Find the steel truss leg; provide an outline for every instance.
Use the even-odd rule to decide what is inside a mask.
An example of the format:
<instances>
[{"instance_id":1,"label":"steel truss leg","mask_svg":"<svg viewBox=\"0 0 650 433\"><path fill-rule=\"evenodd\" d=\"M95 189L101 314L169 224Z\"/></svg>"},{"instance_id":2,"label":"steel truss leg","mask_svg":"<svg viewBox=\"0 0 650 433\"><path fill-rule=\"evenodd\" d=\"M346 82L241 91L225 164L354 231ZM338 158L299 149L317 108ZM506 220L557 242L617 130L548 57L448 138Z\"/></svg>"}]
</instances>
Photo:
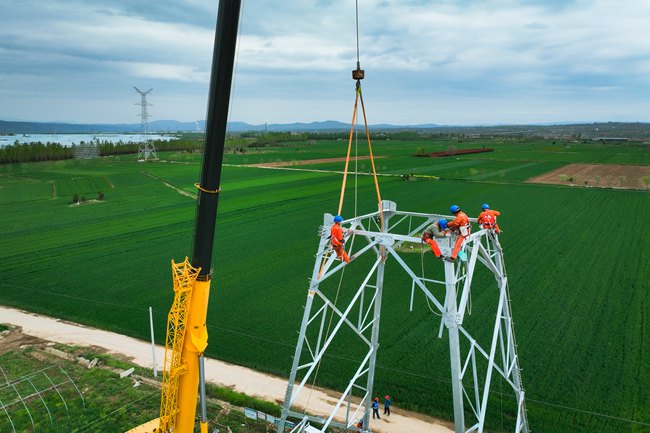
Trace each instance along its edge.
<instances>
[{"instance_id":1,"label":"steel truss leg","mask_svg":"<svg viewBox=\"0 0 650 433\"><path fill-rule=\"evenodd\" d=\"M444 320L449 332L450 360L451 365L452 391L454 406L455 433L465 433L465 427L463 401L463 394L461 372L461 361L459 332L457 320L457 305L456 282L454 263L445 261L444 265L445 273L446 299Z\"/></svg>"},{"instance_id":2,"label":"steel truss leg","mask_svg":"<svg viewBox=\"0 0 650 433\"><path fill-rule=\"evenodd\" d=\"M383 287L385 261L380 256L380 262L377 269L376 287L377 295L375 298L374 307L374 316L371 339L371 349L372 351L369 363L368 371L367 388L368 392L365 403L364 426L369 426L370 415L369 411L372 404L373 394L370 392L373 390L374 380L374 375L376 363L376 358L378 346L379 329L380 321L381 303Z\"/></svg>"}]
</instances>

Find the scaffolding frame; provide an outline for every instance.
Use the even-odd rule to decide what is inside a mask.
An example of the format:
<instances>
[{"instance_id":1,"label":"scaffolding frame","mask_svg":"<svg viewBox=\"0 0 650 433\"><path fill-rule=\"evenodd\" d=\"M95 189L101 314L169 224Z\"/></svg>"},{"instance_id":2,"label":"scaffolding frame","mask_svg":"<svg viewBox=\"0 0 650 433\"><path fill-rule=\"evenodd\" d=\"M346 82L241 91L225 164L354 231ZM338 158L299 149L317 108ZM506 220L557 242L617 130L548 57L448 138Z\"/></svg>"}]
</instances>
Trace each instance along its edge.
<instances>
[{"instance_id":1,"label":"scaffolding frame","mask_svg":"<svg viewBox=\"0 0 650 433\"><path fill-rule=\"evenodd\" d=\"M161 395L159 428L161 432L173 431L178 411L177 405L180 377L187 370L187 366L182 359L182 351L185 337L193 286L202 268L194 268L186 257L182 263L177 264L172 260L173 289L175 294L174 300L168 316L164 362L162 373Z\"/></svg>"},{"instance_id":2,"label":"scaffolding frame","mask_svg":"<svg viewBox=\"0 0 650 433\"><path fill-rule=\"evenodd\" d=\"M320 239L284 401L278 432L284 432L289 416L299 420L291 432L325 432L329 426L360 432L370 432L370 411L378 345L385 263L390 258L394 259L411 279L411 310L416 290L420 290L442 318L438 335L441 339L446 327L449 338L452 392L454 407L455 433L484 432L493 374L499 374L514 392L517 399L515 433L528 433L528 422L514 331L503 252L497 236L493 230L482 229L464 239L459 261L443 260L445 280L428 279L415 273L400 256L399 247L406 243L421 243L421 232L440 218L454 218L444 215L397 211L397 205L391 201L383 200L380 211L346 220L342 224L348 227L351 264L342 263L332 252L328 237L333 221L332 214L325 214L319 233ZM308 391L310 379L314 384L320 363L339 332L344 328L352 332L365 352L330 414L325 417L308 414L308 406L302 413L294 408L300 396ZM489 349L483 348L463 325L472 287L474 272L481 265L492 273L499 287L493 331ZM337 306L338 290L334 299L321 288L321 284L336 275L342 275L346 266L355 266L355 260L365 254L375 254L375 259L362 282L346 305ZM450 257L457 235L437 240L443 256ZM445 299L437 297L427 284L437 284L444 287ZM354 252L355 238L363 245ZM479 359L487 365L482 371ZM299 371L303 377L296 382ZM356 427L360 420L363 427Z\"/></svg>"}]
</instances>

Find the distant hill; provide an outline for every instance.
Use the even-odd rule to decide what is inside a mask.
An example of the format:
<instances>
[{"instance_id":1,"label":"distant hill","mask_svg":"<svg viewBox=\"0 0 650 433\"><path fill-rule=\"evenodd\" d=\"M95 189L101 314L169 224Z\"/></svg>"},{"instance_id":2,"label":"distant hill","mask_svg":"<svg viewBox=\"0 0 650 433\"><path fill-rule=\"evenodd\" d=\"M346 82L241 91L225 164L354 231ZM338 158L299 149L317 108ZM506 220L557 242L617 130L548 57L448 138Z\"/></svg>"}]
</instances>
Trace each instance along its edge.
<instances>
[{"instance_id":1,"label":"distant hill","mask_svg":"<svg viewBox=\"0 0 650 433\"><path fill-rule=\"evenodd\" d=\"M476 125L456 126L433 124L401 125L383 124L369 125L372 131L396 131L415 130L428 133L441 133L464 134L472 136L534 136L583 138L610 137L623 137L650 141L650 123L597 122L585 123L554 122L556 123L517 125ZM128 124L85 124L26 122L4 121L0 120L0 134L93 133L132 133L141 131L140 123ZM243 122L228 122L228 131L232 133L251 132L307 132L330 131L348 131L351 125L338 121L328 120L308 123L270 124L260 124L256 125ZM205 128L205 121L182 122L173 120L158 120L150 123L149 132L203 132Z\"/></svg>"},{"instance_id":2,"label":"distant hill","mask_svg":"<svg viewBox=\"0 0 650 433\"><path fill-rule=\"evenodd\" d=\"M0 134L26 134L69 133L129 133L141 131L141 124L83 124L61 123L26 122L6 121L0 120ZM203 131L205 127L205 121L189 122L182 122L171 120L162 120L150 122L149 129L152 132Z\"/></svg>"},{"instance_id":3,"label":"distant hill","mask_svg":"<svg viewBox=\"0 0 650 433\"><path fill-rule=\"evenodd\" d=\"M140 124L83 124L4 121L0 120L0 134L27 134L50 133L125 133L138 132L142 129ZM262 131L281 132L324 131L344 131L350 128L350 124L329 120L325 121L306 123L274 124L267 124L255 125L243 122L228 122L228 130L232 132ZM181 122L173 120L158 120L149 123L149 132L181 132L204 131L205 127L205 120L190 122ZM433 128L439 126L434 124L424 125L414 125L410 126L381 124L372 126L373 129L399 129L422 128Z\"/></svg>"}]
</instances>

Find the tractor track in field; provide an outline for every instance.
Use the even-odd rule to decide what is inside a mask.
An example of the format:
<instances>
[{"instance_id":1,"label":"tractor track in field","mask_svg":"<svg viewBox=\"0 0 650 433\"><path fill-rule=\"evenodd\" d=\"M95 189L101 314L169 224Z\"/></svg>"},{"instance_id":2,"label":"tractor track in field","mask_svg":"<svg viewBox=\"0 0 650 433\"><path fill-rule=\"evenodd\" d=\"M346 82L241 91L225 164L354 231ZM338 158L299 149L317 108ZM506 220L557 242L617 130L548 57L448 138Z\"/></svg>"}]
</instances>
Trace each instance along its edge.
<instances>
[{"instance_id":1,"label":"tractor track in field","mask_svg":"<svg viewBox=\"0 0 650 433\"><path fill-rule=\"evenodd\" d=\"M166 186L173 189L181 195L195 199L197 198L196 194L190 193L170 183L159 177L145 171L141 171L141 173L164 184Z\"/></svg>"},{"instance_id":2,"label":"tractor track in field","mask_svg":"<svg viewBox=\"0 0 650 433\"><path fill-rule=\"evenodd\" d=\"M346 157L335 157L331 158L325 158L306 160L280 161L271 162L267 162L252 164L248 164L248 166L259 167L281 167L292 166L305 165L325 163L334 162L342 162L346 160ZM370 159L370 156L359 156L355 158L354 157L350 158L350 161L357 160L366 160ZM374 156L374 159L386 158L386 156Z\"/></svg>"}]
</instances>

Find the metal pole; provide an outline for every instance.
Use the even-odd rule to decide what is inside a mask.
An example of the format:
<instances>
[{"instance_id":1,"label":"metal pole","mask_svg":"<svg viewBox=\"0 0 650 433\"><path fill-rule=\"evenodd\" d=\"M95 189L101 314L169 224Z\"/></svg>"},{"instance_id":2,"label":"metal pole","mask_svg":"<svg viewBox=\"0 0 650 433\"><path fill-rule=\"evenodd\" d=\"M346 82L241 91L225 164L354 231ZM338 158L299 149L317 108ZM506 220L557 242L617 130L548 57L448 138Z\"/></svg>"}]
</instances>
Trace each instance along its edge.
<instances>
[{"instance_id":1,"label":"metal pole","mask_svg":"<svg viewBox=\"0 0 650 433\"><path fill-rule=\"evenodd\" d=\"M368 396L366 400L366 408L364 416L364 429L369 429L369 425L370 417L368 409L372 407L373 395L374 375L375 371L379 332L380 328L381 306L383 286L385 262L387 257L385 246L380 246L378 254L379 263L377 268L376 289L376 294L374 306L374 320L372 329L371 340L372 351L368 368L368 377L367 388ZM382 202L379 210L381 218L381 231L385 233L387 231L388 223L391 214L384 215L384 207Z\"/></svg>"},{"instance_id":2,"label":"metal pole","mask_svg":"<svg viewBox=\"0 0 650 433\"><path fill-rule=\"evenodd\" d=\"M153 375L155 377L157 377L157 366L155 352L155 346L154 329L152 311L152 307L149 307L150 329L151 336L152 350Z\"/></svg>"},{"instance_id":3,"label":"metal pole","mask_svg":"<svg viewBox=\"0 0 650 433\"><path fill-rule=\"evenodd\" d=\"M306 303L295 351L290 374L285 395L285 397L277 432L283 433L285 428L286 422L289 415L295 382L302 352L303 344L306 338L306 331L308 326L315 294L319 286L320 261L321 261L325 250L329 242L327 235L324 231L320 239L317 256L321 258L321 260L316 259L308 291ZM331 222L332 215L325 214L323 224L325 226Z\"/></svg>"},{"instance_id":4,"label":"metal pole","mask_svg":"<svg viewBox=\"0 0 650 433\"><path fill-rule=\"evenodd\" d=\"M446 306L445 323L449 331L450 358L451 368L452 390L454 405L455 433L465 433L463 398L463 394L461 376L461 361L459 335L457 320L457 302L456 285L454 267L454 263L445 261L444 264L445 272L446 294Z\"/></svg>"},{"instance_id":5,"label":"metal pole","mask_svg":"<svg viewBox=\"0 0 650 433\"><path fill-rule=\"evenodd\" d=\"M299 335L298 342L297 342L291 371L285 395L285 399L277 432L283 433L284 431L287 419L291 406L291 401L293 394L293 390L303 345L306 337L306 332L311 312L314 296L314 292L310 289L308 295ZM319 286L316 284L315 289Z\"/></svg>"},{"instance_id":6,"label":"metal pole","mask_svg":"<svg viewBox=\"0 0 650 433\"><path fill-rule=\"evenodd\" d=\"M204 356L200 354L199 359L199 372L200 396L201 418L201 422L200 424L201 428L201 432L207 431L207 424L206 403L205 380L205 375Z\"/></svg>"}]
</instances>

